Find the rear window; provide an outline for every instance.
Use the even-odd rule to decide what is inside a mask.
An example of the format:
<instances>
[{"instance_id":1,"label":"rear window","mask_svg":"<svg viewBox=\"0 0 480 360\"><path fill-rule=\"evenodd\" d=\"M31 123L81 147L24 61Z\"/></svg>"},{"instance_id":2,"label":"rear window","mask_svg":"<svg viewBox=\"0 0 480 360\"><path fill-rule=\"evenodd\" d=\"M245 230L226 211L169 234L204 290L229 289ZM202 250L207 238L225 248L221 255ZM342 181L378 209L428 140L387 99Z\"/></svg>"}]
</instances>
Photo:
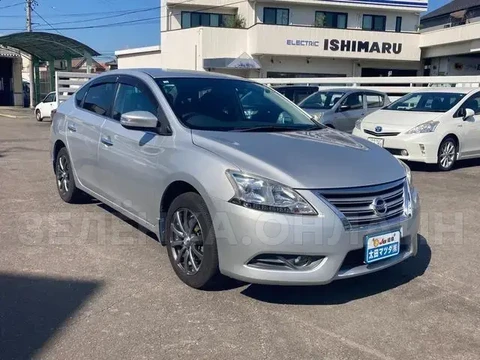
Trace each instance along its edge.
<instances>
[{"instance_id":1,"label":"rear window","mask_svg":"<svg viewBox=\"0 0 480 360\"><path fill-rule=\"evenodd\" d=\"M446 112L455 106L466 94L460 93L436 92L419 92L409 94L401 98L384 108L387 110L408 111L425 112Z\"/></svg>"},{"instance_id":2,"label":"rear window","mask_svg":"<svg viewBox=\"0 0 480 360\"><path fill-rule=\"evenodd\" d=\"M84 100L83 107L84 109L95 113L103 116L107 116L113 101L115 88L115 83L102 83L94 85L89 88Z\"/></svg>"}]
</instances>

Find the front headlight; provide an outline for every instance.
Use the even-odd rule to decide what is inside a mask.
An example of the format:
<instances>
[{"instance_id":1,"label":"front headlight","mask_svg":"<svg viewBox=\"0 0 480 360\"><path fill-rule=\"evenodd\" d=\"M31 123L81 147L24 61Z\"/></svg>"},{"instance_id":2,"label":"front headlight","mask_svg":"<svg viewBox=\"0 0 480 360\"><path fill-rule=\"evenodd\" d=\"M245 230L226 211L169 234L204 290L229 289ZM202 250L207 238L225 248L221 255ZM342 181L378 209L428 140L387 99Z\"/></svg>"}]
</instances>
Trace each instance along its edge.
<instances>
[{"instance_id":1,"label":"front headlight","mask_svg":"<svg viewBox=\"0 0 480 360\"><path fill-rule=\"evenodd\" d=\"M428 121L413 128L406 132L406 134L414 134L425 133L434 132L439 123L438 121Z\"/></svg>"},{"instance_id":2,"label":"front headlight","mask_svg":"<svg viewBox=\"0 0 480 360\"><path fill-rule=\"evenodd\" d=\"M412 186L412 178L411 171L408 165L399 159L397 159L402 166L403 166L405 170L406 176L409 186Z\"/></svg>"},{"instance_id":3,"label":"front headlight","mask_svg":"<svg viewBox=\"0 0 480 360\"><path fill-rule=\"evenodd\" d=\"M359 130L361 130L361 124L363 120L363 118L359 119L355 122L355 128Z\"/></svg>"},{"instance_id":4,"label":"front headlight","mask_svg":"<svg viewBox=\"0 0 480 360\"><path fill-rule=\"evenodd\" d=\"M299 194L295 190L271 180L231 170L227 170L226 174L235 190L235 195L230 202L249 208L262 211L275 212L290 214L307 215L317 215L317 213L309 203Z\"/></svg>"}]
</instances>

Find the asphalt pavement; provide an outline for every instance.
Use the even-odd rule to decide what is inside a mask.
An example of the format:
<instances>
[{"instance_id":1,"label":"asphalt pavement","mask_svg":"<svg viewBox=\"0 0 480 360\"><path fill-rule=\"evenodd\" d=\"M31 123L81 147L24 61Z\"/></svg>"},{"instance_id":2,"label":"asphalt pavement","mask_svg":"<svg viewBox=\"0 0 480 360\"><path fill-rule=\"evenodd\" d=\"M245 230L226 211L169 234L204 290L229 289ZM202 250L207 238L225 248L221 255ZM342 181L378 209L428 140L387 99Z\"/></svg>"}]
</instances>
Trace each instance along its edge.
<instances>
[{"instance_id":1,"label":"asphalt pavement","mask_svg":"<svg viewBox=\"0 0 480 360\"><path fill-rule=\"evenodd\" d=\"M463 162L453 172L441 173L427 166L413 166L414 183L419 188L422 206L421 244L418 256L392 268L372 275L316 287L278 287L238 284L220 291L206 292L190 289L178 280L170 266L165 249L151 236L107 207L94 201L79 205L67 205L57 195L49 154L49 121L37 122L28 112L15 118L0 116L0 359L349 359L406 359L439 360L480 359L480 161Z\"/></svg>"}]
</instances>

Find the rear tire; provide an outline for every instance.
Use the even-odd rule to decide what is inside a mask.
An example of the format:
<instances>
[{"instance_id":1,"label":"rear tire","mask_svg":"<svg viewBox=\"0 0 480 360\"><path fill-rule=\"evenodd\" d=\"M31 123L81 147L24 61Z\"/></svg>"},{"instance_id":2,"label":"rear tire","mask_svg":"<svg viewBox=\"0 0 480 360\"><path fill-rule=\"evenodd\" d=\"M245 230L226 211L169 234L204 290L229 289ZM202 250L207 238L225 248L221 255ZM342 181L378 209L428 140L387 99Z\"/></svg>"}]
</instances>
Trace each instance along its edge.
<instances>
[{"instance_id":1,"label":"rear tire","mask_svg":"<svg viewBox=\"0 0 480 360\"><path fill-rule=\"evenodd\" d=\"M77 203L81 199L84 194L81 190L77 188L75 182L72 168L71 163L67 149L64 147L59 150L56 158L55 169L56 180L57 188L59 194L62 200L68 203Z\"/></svg>"},{"instance_id":2,"label":"rear tire","mask_svg":"<svg viewBox=\"0 0 480 360\"><path fill-rule=\"evenodd\" d=\"M36 110L35 114L36 120L40 122L43 121L43 117L41 116L41 112L40 110Z\"/></svg>"},{"instance_id":3,"label":"rear tire","mask_svg":"<svg viewBox=\"0 0 480 360\"><path fill-rule=\"evenodd\" d=\"M166 220L166 232L165 236L168 255L172 266L176 274L184 283L193 288L200 289L207 289L216 287L222 283L223 277L220 273L218 262L218 253L215 235L211 218L205 202L199 194L193 192L189 192L180 195L173 201L168 210Z\"/></svg>"},{"instance_id":4,"label":"rear tire","mask_svg":"<svg viewBox=\"0 0 480 360\"><path fill-rule=\"evenodd\" d=\"M451 137L446 137L441 143L439 147L437 158L437 166L440 171L449 171L452 169L456 162L458 150L458 145L456 141Z\"/></svg>"}]
</instances>

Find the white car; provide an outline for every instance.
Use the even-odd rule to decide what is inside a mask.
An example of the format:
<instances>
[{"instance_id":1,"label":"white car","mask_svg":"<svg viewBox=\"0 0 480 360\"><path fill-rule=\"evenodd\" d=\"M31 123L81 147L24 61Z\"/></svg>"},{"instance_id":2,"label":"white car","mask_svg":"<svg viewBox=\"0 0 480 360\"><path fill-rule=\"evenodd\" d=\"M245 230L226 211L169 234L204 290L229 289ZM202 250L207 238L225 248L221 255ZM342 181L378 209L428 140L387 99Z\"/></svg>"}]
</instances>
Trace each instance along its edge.
<instances>
[{"instance_id":1,"label":"white car","mask_svg":"<svg viewBox=\"0 0 480 360\"><path fill-rule=\"evenodd\" d=\"M56 93L54 92L50 92L35 108L35 116L37 121L41 121L45 118L50 118L53 111L57 109L58 105L56 101Z\"/></svg>"},{"instance_id":2,"label":"white car","mask_svg":"<svg viewBox=\"0 0 480 360\"><path fill-rule=\"evenodd\" d=\"M396 157L403 160L410 161L437 164L440 170L445 171L451 170L457 160L480 157L480 90L476 88L431 88L406 95L389 105L357 121L353 134L371 141L387 150Z\"/></svg>"}]
</instances>

